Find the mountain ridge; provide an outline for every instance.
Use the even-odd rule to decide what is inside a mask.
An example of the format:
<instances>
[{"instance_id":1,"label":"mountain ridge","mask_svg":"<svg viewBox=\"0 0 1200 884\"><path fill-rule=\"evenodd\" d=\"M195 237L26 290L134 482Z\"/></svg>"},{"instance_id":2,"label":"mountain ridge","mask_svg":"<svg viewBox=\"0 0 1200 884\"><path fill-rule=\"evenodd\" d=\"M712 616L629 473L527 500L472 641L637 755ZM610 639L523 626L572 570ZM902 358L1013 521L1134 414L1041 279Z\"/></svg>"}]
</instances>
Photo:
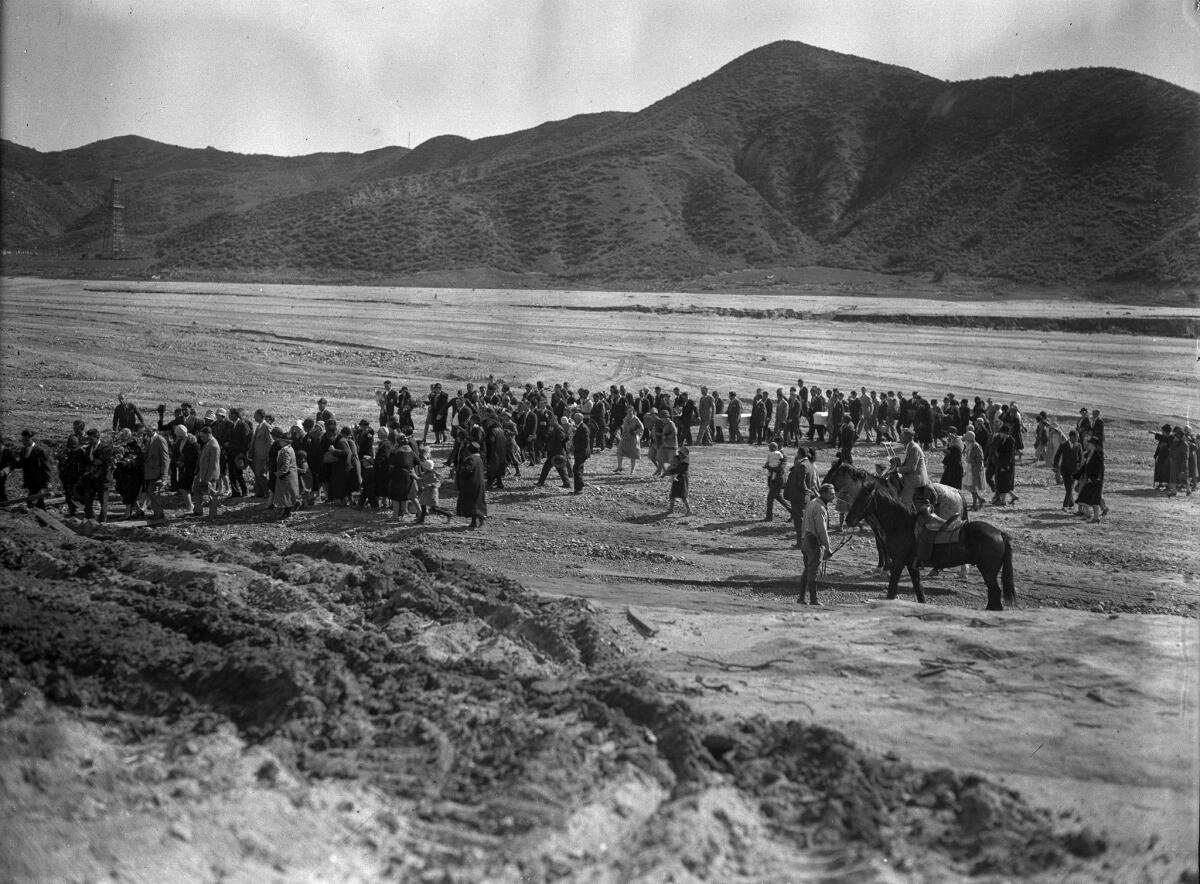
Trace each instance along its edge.
<instances>
[{"instance_id":1,"label":"mountain ridge","mask_svg":"<svg viewBox=\"0 0 1200 884\"><path fill-rule=\"evenodd\" d=\"M946 273L1044 283L1115 281L1194 284L1200 280L1200 96L1156 78L1114 68L1088 68L951 82L895 66L782 40L753 50L637 112L584 113L516 132L473 140L445 134L408 148L282 158L162 145L129 135L51 155L3 142L4 246L93 249L102 233L103 162L123 161L127 230L163 272L350 273L365 277L486 267L504 273L544 273L569 281L669 280L754 267L819 263L864 270Z\"/></svg>"}]
</instances>

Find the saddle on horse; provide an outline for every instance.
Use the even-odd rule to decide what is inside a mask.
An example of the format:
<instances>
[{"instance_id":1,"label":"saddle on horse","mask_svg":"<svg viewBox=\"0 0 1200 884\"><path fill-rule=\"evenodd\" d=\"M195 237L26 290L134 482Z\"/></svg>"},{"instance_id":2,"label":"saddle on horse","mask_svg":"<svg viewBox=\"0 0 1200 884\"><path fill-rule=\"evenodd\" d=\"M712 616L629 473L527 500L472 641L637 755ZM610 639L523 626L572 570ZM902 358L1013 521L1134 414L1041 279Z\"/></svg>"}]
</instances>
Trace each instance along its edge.
<instances>
[{"instance_id":1,"label":"saddle on horse","mask_svg":"<svg viewBox=\"0 0 1200 884\"><path fill-rule=\"evenodd\" d=\"M962 532L965 524L961 518L955 517L935 530L931 531L922 526L917 527L917 560L918 566L944 567L951 564L957 564L966 554L965 545L962 540Z\"/></svg>"}]
</instances>

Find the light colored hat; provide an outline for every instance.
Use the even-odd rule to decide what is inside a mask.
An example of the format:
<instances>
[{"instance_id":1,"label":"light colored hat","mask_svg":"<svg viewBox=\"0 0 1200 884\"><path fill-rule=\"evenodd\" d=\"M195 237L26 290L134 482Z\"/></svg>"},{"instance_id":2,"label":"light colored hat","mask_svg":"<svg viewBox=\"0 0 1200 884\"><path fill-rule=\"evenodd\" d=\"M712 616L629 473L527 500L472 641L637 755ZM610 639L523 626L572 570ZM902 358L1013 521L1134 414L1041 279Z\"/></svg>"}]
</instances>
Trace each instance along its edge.
<instances>
[{"instance_id":1,"label":"light colored hat","mask_svg":"<svg viewBox=\"0 0 1200 884\"><path fill-rule=\"evenodd\" d=\"M226 409L222 408L218 408L216 411L216 417L228 417Z\"/></svg>"},{"instance_id":2,"label":"light colored hat","mask_svg":"<svg viewBox=\"0 0 1200 884\"><path fill-rule=\"evenodd\" d=\"M216 414L212 409L208 409L205 413L204 418L206 420L215 420Z\"/></svg>"},{"instance_id":3,"label":"light colored hat","mask_svg":"<svg viewBox=\"0 0 1200 884\"><path fill-rule=\"evenodd\" d=\"M176 424L173 430L175 436L181 439L187 437L187 431L186 427L180 424Z\"/></svg>"}]
</instances>

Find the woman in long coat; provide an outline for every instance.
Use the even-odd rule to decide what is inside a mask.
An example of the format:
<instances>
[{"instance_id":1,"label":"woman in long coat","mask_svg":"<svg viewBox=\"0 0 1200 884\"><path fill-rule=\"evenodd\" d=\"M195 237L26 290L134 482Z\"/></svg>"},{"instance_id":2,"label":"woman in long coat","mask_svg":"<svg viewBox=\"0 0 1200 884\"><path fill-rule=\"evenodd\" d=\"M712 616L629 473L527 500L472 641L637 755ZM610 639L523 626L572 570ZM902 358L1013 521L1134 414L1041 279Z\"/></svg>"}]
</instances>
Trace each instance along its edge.
<instances>
[{"instance_id":1,"label":"woman in long coat","mask_svg":"<svg viewBox=\"0 0 1200 884\"><path fill-rule=\"evenodd\" d=\"M947 444L943 458L943 472L940 480L941 484L958 489L962 488L964 472L962 445L957 435L950 433L947 439Z\"/></svg>"},{"instance_id":2,"label":"woman in long coat","mask_svg":"<svg viewBox=\"0 0 1200 884\"><path fill-rule=\"evenodd\" d=\"M329 450L333 457L329 465L329 500L339 501L342 506L348 506L350 496L361 487L361 471L356 446L352 438L352 429L344 426Z\"/></svg>"},{"instance_id":3,"label":"woman in long coat","mask_svg":"<svg viewBox=\"0 0 1200 884\"><path fill-rule=\"evenodd\" d=\"M1023 459L1024 439L1023 417L1015 402L1010 402L1007 414L1006 422L1014 442L1014 455Z\"/></svg>"},{"instance_id":4,"label":"woman in long coat","mask_svg":"<svg viewBox=\"0 0 1200 884\"><path fill-rule=\"evenodd\" d=\"M663 408L659 414L659 439L656 463L658 467L655 476L665 475L665 470L671 463L678 449L678 439L676 426L669 411Z\"/></svg>"},{"instance_id":5,"label":"woman in long coat","mask_svg":"<svg viewBox=\"0 0 1200 884\"><path fill-rule=\"evenodd\" d=\"M1170 471L1168 482L1168 491L1170 496L1176 496L1179 490L1184 490L1188 494L1192 494L1188 473L1189 447L1182 427L1177 426L1173 430L1169 449Z\"/></svg>"},{"instance_id":6,"label":"woman in long coat","mask_svg":"<svg viewBox=\"0 0 1200 884\"><path fill-rule=\"evenodd\" d=\"M393 450L393 444L386 429L381 429L377 435L378 444L373 453L369 474L364 468L363 487L359 500L359 508L364 508L366 503L370 503L372 509L376 509L381 499L387 501L391 466L389 460Z\"/></svg>"},{"instance_id":7,"label":"woman in long coat","mask_svg":"<svg viewBox=\"0 0 1200 884\"><path fill-rule=\"evenodd\" d=\"M963 438L965 449L965 466L966 488L972 493L972 510L978 510L984 505L984 499L982 493L986 487L984 475L984 456L982 448L976 440L975 432L968 429Z\"/></svg>"},{"instance_id":8,"label":"woman in long coat","mask_svg":"<svg viewBox=\"0 0 1200 884\"><path fill-rule=\"evenodd\" d=\"M485 427L485 437L487 441L487 467L488 487L503 489L503 478L507 469L509 458L509 440L503 428L497 420L489 419Z\"/></svg>"},{"instance_id":9,"label":"woman in long coat","mask_svg":"<svg viewBox=\"0 0 1200 884\"><path fill-rule=\"evenodd\" d=\"M995 494L993 502L998 505L1006 505L1005 494L1009 497L1008 503L1016 503L1018 498L1013 491L1015 484L1016 450L1015 443L1008 424L1002 424L995 439Z\"/></svg>"},{"instance_id":10,"label":"woman in long coat","mask_svg":"<svg viewBox=\"0 0 1200 884\"><path fill-rule=\"evenodd\" d=\"M1155 433L1156 447L1154 454L1154 465L1153 480L1155 489L1166 488L1171 480L1171 461L1170 452L1172 436L1172 429L1170 424L1163 424L1160 433Z\"/></svg>"},{"instance_id":11,"label":"woman in long coat","mask_svg":"<svg viewBox=\"0 0 1200 884\"><path fill-rule=\"evenodd\" d=\"M417 490L415 476L417 459L406 436L399 435L388 456L390 471L388 478L387 496L393 503L393 510L398 519L403 520L410 510L410 501L417 500Z\"/></svg>"},{"instance_id":12,"label":"woman in long coat","mask_svg":"<svg viewBox=\"0 0 1200 884\"><path fill-rule=\"evenodd\" d=\"M143 484L143 470L144 454L129 429L121 429L113 439L113 446L116 452L116 458L114 472L114 484L125 506L124 519L129 520L134 514Z\"/></svg>"},{"instance_id":13,"label":"woman in long coat","mask_svg":"<svg viewBox=\"0 0 1200 884\"><path fill-rule=\"evenodd\" d=\"M279 444L273 467L275 483L271 498L271 505L282 510L282 517L286 518L291 515L292 508L297 507L299 500L299 487L298 468L295 450L291 444ZM285 434L282 428L275 427L271 432L277 442L283 443Z\"/></svg>"},{"instance_id":14,"label":"woman in long coat","mask_svg":"<svg viewBox=\"0 0 1200 884\"><path fill-rule=\"evenodd\" d=\"M487 515L487 506L485 497L486 471L483 461L479 454L480 446L475 442L471 442L466 456L460 463L456 478L458 494L456 508L456 515L470 517L471 521L469 527L473 529L479 527L484 521Z\"/></svg>"},{"instance_id":15,"label":"woman in long coat","mask_svg":"<svg viewBox=\"0 0 1200 884\"><path fill-rule=\"evenodd\" d=\"M630 475L634 473L637 461L640 456L640 441L645 428L631 407L626 413L621 425L617 456L616 472L622 472L622 460L627 457L630 461Z\"/></svg>"},{"instance_id":16,"label":"woman in long coat","mask_svg":"<svg viewBox=\"0 0 1200 884\"><path fill-rule=\"evenodd\" d=\"M1099 522L1103 503L1104 461L1103 449L1095 437L1089 437L1085 443L1085 451L1081 465L1075 475L1078 491L1076 499L1080 515L1087 516L1084 507L1091 507L1091 523Z\"/></svg>"}]
</instances>

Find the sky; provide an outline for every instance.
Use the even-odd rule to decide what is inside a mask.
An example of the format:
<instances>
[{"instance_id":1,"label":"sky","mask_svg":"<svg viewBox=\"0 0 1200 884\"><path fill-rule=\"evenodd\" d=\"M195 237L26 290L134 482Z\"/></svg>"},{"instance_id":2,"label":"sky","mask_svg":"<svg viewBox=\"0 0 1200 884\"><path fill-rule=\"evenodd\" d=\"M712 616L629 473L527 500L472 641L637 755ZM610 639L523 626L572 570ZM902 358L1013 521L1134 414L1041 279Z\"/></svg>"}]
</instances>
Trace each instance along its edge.
<instances>
[{"instance_id":1,"label":"sky","mask_svg":"<svg viewBox=\"0 0 1200 884\"><path fill-rule=\"evenodd\" d=\"M129 133L181 146L281 155L411 146L443 133L475 138L511 132L580 113L642 109L756 47L784 38L894 64L947 80L1008 76L1050 69L1103 66L1140 71L1200 93L1200 0L472 0L3 0L0 9L0 136L48 152Z\"/></svg>"}]
</instances>

